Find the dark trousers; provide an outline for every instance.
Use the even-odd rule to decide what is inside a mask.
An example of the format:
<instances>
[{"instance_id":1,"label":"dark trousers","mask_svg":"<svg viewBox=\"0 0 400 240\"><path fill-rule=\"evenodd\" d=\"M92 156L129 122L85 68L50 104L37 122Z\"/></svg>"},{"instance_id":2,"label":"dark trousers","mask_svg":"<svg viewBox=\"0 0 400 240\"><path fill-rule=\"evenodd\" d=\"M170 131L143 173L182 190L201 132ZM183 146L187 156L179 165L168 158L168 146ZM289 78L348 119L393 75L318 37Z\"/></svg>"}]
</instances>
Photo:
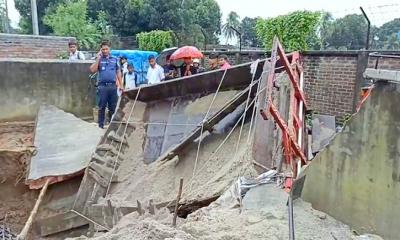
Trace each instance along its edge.
<instances>
[{"instance_id":1,"label":"dark trousers","mask_svg":"<svg viewBox=\"0 0 400 240\"><path fill-rule=\"evenodd\" d=\"M111 116L114 114L118 99L117 90L117 88L115 84L111 84L113 85L99 85L98 87L99 101L98 122L99 127L103 128L104 127L105 117L105 111L106 107L108 107L110 118L111 120Z\"/></svg>"}]
</instances>

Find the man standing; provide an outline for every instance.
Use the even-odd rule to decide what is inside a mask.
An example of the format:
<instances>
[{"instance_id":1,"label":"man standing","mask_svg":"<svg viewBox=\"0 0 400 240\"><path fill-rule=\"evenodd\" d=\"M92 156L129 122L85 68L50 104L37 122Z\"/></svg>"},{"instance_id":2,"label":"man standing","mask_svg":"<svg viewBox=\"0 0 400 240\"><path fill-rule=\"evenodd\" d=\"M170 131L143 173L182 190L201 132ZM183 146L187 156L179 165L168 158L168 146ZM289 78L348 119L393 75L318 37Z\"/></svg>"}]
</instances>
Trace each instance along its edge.
<instances>
[{"instance_id":1,"label":"man standing","mask_svg":"<svg viewBox=\"0 0 400 240\"><path fill-rule=\"evenodd\" d=\"M215 53L211 53L209 56L208 65L209 63L209 69L210 71L219 69L218 59L218 55Z\"/></svg>"},{"instance_id":2,"label":"man standing","mask_svg":"<svg viewBox=\"0 0 400 240\"><path fill-rule=\"evenodd\" d=\"M99 78L98 86L99 100L98 124L100 128L104 128L105 116L105 110L108 105L110 117L114 114L116 106L118 100L117 91L117 86L122 86L122 83L120 67L118 63L118 59L110 55L110 43L107 41L103 41L101 44L101 49L98 53L96 61L89 67L92 73L98 72Z\"/></svg>"},{"instance_id":3,"label":"man standing","mask_svg":"<svg viewBox=\"0 0 400 240\"><path fill-rule=\"evenodd\" d=\"M69 60L73 61L80 60L85 60L85 57L83 53L82 52L77 50L78 46L77 47L77 42L74 40L70 40L68 44L69 50Z\"/></svg>"},{"instance_id":4,"label":"man standing","mask_svg":"<svg viewBox=\"0 0 400 240\"><path fill-rule=\"evenodd\" d=\"M164 68L165 80L169 80L173 79L177 77L177 67L173 64L171 58L170 60L171 55L167 55L166 58L166 65L162 68Z\"/></svg>"},{"instance_id":5,"label":"man standing","mask_svg":"<svg viewBox=\"0 0 400 240\"><path fill-rule=\"evenodd\" d=\"M150 85L159 83L165 79L164 70L161 66L156 63L154 55L150 55L148 58L149 64L150 65L147 72L147 83Z\"/></svg>"}]
</instances>

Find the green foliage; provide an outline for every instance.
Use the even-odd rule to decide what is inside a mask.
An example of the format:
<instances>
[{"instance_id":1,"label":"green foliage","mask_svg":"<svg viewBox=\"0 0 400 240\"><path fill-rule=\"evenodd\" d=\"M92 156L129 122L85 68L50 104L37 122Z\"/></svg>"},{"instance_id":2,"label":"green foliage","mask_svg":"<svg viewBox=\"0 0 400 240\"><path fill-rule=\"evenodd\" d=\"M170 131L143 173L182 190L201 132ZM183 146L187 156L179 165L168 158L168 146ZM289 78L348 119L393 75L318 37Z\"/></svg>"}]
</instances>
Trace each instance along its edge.
<instances>
[{"instance_id":1,"label":"green foliage","mask_svg":"<svg viewBox=\"0 0 400 240\"><path fill-rule=\"evenodd\" d=\"M279 38L285 49L289 51L294 50L305 50L309 49L308 40L314 36L315 36L319 21L320 21L321 13L319 12L301 11L297 11L286 15L284 15L273 18L265 19L258 19L256 25L256 29L257 35L259 39L262 43L265 48L271 49L274 36L277 36Z\"/></svg>"},{"instance_id":2,"label":"green foliage","mask_svg":"<svg viewBox=\"0 0 400 240\"><path fill-rule=\"evenodd\" d=\"M327 44L330 48L339 49L355 50L364 49L366 42L366 36L367 24L364 18L361 14L351 14L336 20L332 23L331 28L331 34L327 36L325 40Z\"/></svg>"},{"instance_id":3,"label":"green foliage","mask_svg":"<svg viewBox=\"0 0 400 240\"><path fill-rule=\"evenodd\" d=\"M38 15L39 33L42 35L47 35L51 33L51 28L44 23L43 19L45 15L49 12L51 12L55 9L58 4L66 2L64 0L37 0L37 11ZM15 6L19 13L21 17L19 25L21 33L32 34L33 30L32 31L31 12L31 1L27 0L14 0Z\"/></svg>"},{"instance_id":4,"label":"green foliage","mask_svg":"<svg viewBox=\"0 0 400 240\"><path fill-rule=\"evenodd\" d=\"M214 43L218 39L216 35L219 31L221 14L219 6L215 0L170 0L166 1L152 0L88 0L88 14L90 19L95 20L99 11L104 11L115 33L121 36L131 36L141 32L146 32L159 29L174 31L178 37L180 45L187 44L192 44L199 45L204 43L205 39L210 43Z\"/></svg>"},{"instance_id":5,"label":"green foliage","mask_svg":"<svg viewBox=\"0 0 400 240\"><path fill-rule=\"evenodd\" d=\"M399 50L400 48L400 40L398 35L400 31L400 18L397 18L384 24L378 29L376 31L376 37L377 35L378 39L376 42L376 46L381 49L390 50Z\"/></svg>"},{"instance_id":6,"label":"green foliage","mask_svg":"<svg viewBox=\"0 0 400 240\"><path fill-rule=\"evenodd\" d=\"M228 40L232 38L237 34L232 28L232 27L238 30L239 30L241 24L240 23L240 18L238 14L235 12L233 11L229 13L225 23L222 27L222 31L225 36Z\"/></svg>"},{"instance_id":7,"label":"green foliage","mask_svg":"<svg viewBox=\"0 0 400 240\"><path fill-rule=\"evenodd\" d=\"M253 18L245 17L242 21L240 26L240 30L242 34L242 40L244 45L247 46L253 47L257 47L262 46L257 37L256 28L257 19L259 18Z\"/></svg>"},{"instance_id":8,"label":"green foliage","mask_svg":"<svg viewBox=\"0 0 400 240\"><path fill-rule=\"evenodd\" d=\"M174 44L174 39L172 33L172 31L165 31L155 30L153 31L147 32L143 32L136 35L139 46L140 49L144 50L148 50L155 51L159 52L166 48L172 47Z\"/></svg>"},{"instance_id":9,"label":"green foliage","mask_svg":"<svg viewBox=\"0 0 400 240\"><path fill-rule=\"evenodd\" d=\"M85 49L95 49L102 38L111 34L110 30L108 28L104 13L99 11L99 19L94 23L88 20L87 15L87 4L85 0L76 0L74 1L68 1L57 6L56 10L52 13L47 14L44 18L44 23L51 27L55 34L61 36L71 36L76 37L81 47Z\"/></svg>"}]
</instances>

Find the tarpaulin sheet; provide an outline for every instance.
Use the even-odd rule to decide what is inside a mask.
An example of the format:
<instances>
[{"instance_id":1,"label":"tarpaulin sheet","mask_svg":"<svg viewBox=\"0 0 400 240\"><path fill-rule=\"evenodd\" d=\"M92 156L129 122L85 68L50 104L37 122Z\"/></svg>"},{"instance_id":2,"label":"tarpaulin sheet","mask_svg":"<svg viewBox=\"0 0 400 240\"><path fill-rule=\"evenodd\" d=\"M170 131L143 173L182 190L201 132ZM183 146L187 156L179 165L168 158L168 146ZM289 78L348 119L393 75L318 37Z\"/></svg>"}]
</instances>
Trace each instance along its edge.
<instances>
[{"instance_id":1,"label":"tarpaulin sheet","mask_svg":"<svg viewBox=\"0 0 400 240\"><path fill-rule=\"evenodd\" d=\"M94 124L82 120L53 106L46 105L40 107L36 123L35 137L34 142L37 152L31 159L30 164L27 182L45 177L70 175L79 172L87 166L91 156L104 133L105 132Z\"/></svg>"},{"instance_id":2,"label":"tarpaulin sheet","mask_svg":"<svg viewBox=\"0 0 400 240\"><path fill-rule=\"evenodd\" d=\"M130 50L113 50L112 49L111 54L116 57L120 57L124 56L127 57L128 63L129 63L133 64L134 68L137 73L138 77L138 82L141 84L145 84L147 83L146 78L147 71L149 67L148 61L148 57L151 55L157 57L159 53L152 51Z\"/></svg>"}]
</instances>

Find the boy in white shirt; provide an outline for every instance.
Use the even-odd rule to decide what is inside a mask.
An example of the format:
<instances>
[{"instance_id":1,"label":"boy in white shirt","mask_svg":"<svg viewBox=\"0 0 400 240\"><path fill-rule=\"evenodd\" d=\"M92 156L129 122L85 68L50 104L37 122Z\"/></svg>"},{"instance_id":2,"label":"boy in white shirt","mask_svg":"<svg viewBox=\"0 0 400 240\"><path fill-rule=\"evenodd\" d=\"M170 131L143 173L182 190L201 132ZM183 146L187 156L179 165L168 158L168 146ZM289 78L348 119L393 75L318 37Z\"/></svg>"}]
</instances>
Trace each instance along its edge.
<instances>
[{"instance_id":1,"label":"boy in white shirt","mask_svg":"<svg viewBox=\"0 0 400 240\"><path fill-rule=\"evenodd\" d=\"M85 60L85 57L83 53L82 52L77 50L78 46L77 42L73 40L72 40L68 42L69 52L69 60L73 61L80 60Z\"/></svg>"},{"instance_id":2,"label":"boy in white shirt","mask_svg":"<svg viewBox=\"0 0 400 240\"><path fill-rule=\"evenodd\" d=\"M124 84L125 88L123 89L127 90L136 88L136 85L137 75L134 71L134 67L133 64L129 63L127 67L128 72L124 74Z\"/></svg>"}]
</instances>

